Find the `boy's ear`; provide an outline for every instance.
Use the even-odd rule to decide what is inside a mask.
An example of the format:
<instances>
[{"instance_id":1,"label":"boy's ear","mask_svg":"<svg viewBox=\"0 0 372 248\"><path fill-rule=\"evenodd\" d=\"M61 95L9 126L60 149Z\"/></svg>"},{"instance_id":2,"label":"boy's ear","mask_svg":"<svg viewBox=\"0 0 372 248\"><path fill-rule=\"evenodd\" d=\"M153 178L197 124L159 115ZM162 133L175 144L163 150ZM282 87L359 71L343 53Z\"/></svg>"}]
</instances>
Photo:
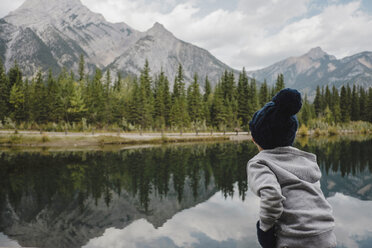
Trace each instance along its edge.
<instances>
[{"instance_id":1,"label":"boy's ear","mask_svg":"<svg viewBox=\"0 0 372 248\"><path fill-rule=\"evenodd\" d=\"M254 138L252 137L253 144L254 143L257 147L260 152L261 150L262 152L263 148L255 142Z\"/></svg>"}]
</instances>

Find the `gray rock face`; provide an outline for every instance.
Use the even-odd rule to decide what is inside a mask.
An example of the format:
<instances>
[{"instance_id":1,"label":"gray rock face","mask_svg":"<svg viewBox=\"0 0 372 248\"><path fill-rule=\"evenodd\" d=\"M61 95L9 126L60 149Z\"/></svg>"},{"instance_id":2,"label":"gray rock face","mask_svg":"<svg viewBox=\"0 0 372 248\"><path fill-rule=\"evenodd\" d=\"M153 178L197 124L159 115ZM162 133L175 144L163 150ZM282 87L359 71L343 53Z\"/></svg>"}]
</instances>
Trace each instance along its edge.
<instances>
[{"instance_id":1,"label":"gray rock face","mask_svg":"<svg viewBox=\"0 0 372 248\"><path fill-rule=\"evenodd\" d=\"M122 69L127 73L139 74L142 67L147 59L153 72L159 72L163 70L172 83L180 63L182 65L185 71L185 77L189 80L193 79L194 73L198 74L200 79L204 79L207 75L213 82L217 82L219 78L225 70L233 70L221 62L207 51L177 39L174 35L164 28L164 26L156 22L153 27L143 34L143 36L132 46L112 63L109 68L116 70Z\"/></svg>"},{"instance_id":2,"label":"gray rock face","mask_svg":"<svg viewBox=\"0 0 372 248\"><path fill-rule=\"evenodd\" d=\"M364 52L338 60L333 56L326 53L319 47L312 49L307 53L299 57L291 57L281 61L261 70L251 71L248 74L260 81L267 80L268 84L274 85L278 74L283 73L286 86L296 88L313 95L317 85L323 86L328 85L330 86L335 85L338 89L347 84L355 84L367 88L372 86L372 52Z\"/></svg>"},{"instance_id":3,"label":"gray rock face","mask_svg":"<svg viewBox=\"0 0 372 248\"><path fill-rule=\"evenodd\" d=\"M177 39L158 22L146 32L140 32L123 23L108 23L101 14L93 13L78 0L26 0L23 5L0 20L0 58L4 61L7 70L17 61L26 76L33 76L39 68L45 72L49 67L57 74L63 67L77 71L80 54L84 54L89 71L91 74L96 66L102 69L111 69L129 74L134 74L138 75L147 58L153 73L159 73L162 68L172 83L179 63L183 65L186 77L190 80L196 72L203 79L207 74L212 81L217 81L223 70L233 70L218 60L207 51Z\"/></svg>"}]
</instances>

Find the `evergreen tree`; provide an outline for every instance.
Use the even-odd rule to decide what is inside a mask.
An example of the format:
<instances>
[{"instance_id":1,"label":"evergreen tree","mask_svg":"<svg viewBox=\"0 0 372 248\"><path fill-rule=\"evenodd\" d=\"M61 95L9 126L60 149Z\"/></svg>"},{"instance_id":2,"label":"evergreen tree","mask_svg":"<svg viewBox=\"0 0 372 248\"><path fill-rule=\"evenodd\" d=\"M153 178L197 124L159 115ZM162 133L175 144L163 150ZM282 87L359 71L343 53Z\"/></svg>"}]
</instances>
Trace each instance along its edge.
<instances>
[{"instance_id":1,"label":"evergreen tree","mask_svg":"<svg viewBox=\"0 0 372 248\"><path fill-rule=\"evenodd\" d=\"M245 71L245 68L242 69L244 70L240 73L238 83L237 91L238 111L237 115L239 120L240 120L242 125L245 126L247 125L249 120L250 114L250 109L252 108L249 93L249 91L248 86L249 88L248 78Z\"/></svg>"},{"instance_id":2,"label":"evergreen tree","mask_svg":"<svg viewBox=\"0 0 372 248\"><path fill-rule=\"evenodd\" d=\"M316 116L319 117L321 115L322 111L322 98L320 90L320 88L321 87L317 86L316 91L316 96L315 96L313 104L314 104L315 112Z\"/></svg>"},{"instance_id":3,"label":"evergreen tree","mask_svg":"<svg viewBox=\"0 0 372 248\"><path fill-rule=\"evenodd\" d=\"M196 75L195 73L193 83L189 86L190 89L188 97L188 108L189 112L190 120L191 121L195 123L197 122L201 122L203 118L202 105L202 96L200 92L197 73Z\"/></svg>"},{"instance_id":4,"label":"evergreen tree","mask_svg":"<svg viewBox=\"0 0 372 248\"><path fill-rule=\"evenodd\" d=\"M84 102L82 85L74 81L73 85L72 94L70 97L69 108L68 106L67 113L68 111L70 117L69 120L74 122L75 121L80 121L84 114L87 110L85 102Z\"/></svg>"},{"instance_id":5,"label":"evergreen tree","mask_svg":"<svg viewBox=\"0 0 372 248\"><path fill-rule=\"evenodd\" d=\"M367 119L367 106L368 104L367 93L361 86L359 89L359 96L360 94L359 101L359 105L360 109L359 111L360 115L360 119L364 121L368 120Z\"/></svg>"},{"instance_id":6,"label":"evergreen tree","mask_svg":"<svg viewBox=\"0 0 372 248\"><path fill-rule=\"evenodd\" d=\"M11 104L13 112L11 114L11 118L16 121L19 122L24 119L24 104L25 100L24 95L22 84L18 83L14 84L11 90L9 103Z\"/></svg>"},{"instance_id":7,"label":"evergreen tree","mask_svg":"<svg viewBox=\"0 0 372 248\"><path fill-rule=\"evenodd\" d=\"M250 119L257 110L258 110L259 104L257 90L256 80L254 78L251 80L250 87L250 102L252 113L251 111L250 117ZM283 86L284 88L284 83Z\"/></svg>"},{"instance_id":8,"label":"evergreen tree","mask_svg":"<svg viewBox=\"0 0 372 248\"><path fill-rule=\"evenodd\" d=\"M258 107L263 107L269 100L269 92L267 84L266 79L265 79L260 88L259 93L259 104L260 106Z\"/></svg>"},{"instance_id":9,"label":"evergreen tree","mask_svg":"<svg viewBox=\"0 0 372 248\"><path fill-rule=\"evenodd\" d=\"M4 118L4 117L8 116L9 112L9 107L8 105L10 94L11 87L10 89L9 81L5 72L5 69L2 63L1 59L0 58L0 120L1 122Z\"/></svg>"},{"instance_id":10,"label":"evergreen tree","mask_svg":"<svg viewBox=\"0 0 372 248\"><path fill-rule=\"evenodd\" d=\"M372 88L369 88L368 95L367 108L366 113L367 111L367 121L372 122Z\"/></svg>"},{"instance_id":11,"label":"evergreen tree","mask_svg":"<svg viewBox=\"0 0 372 248\"><path fill-rule=\"evenodd\" d=\"M332 103L331 110L333 114L333 118L335 123L339 123L341 120L341 114L340 103L340 99L338 91L336 87L334 85L332 88Z\"/></svg>"},{"instance_id":12,"label":"evergreen tree","mask_svg":"<svg viewBox=\"0 0 372 248\"><path fill-rule=\"evenodd\" d=\"M47 83L46 88L47 86L47 97L46 101L48 102L47 108L48 116L47 120L49 121L56 122L60 121L63 115L62 105L60 101L61 98L59 96L60 90L59 86L56 81L53 77L52 72L50 69L48 75Z\"/></svg>"},{"instance_id":13,"label":"evergreen tree","mask_svg":"<svg viewBox=\"0 0 372 248\"><path fill-rule=\"evenodd\" d=\"M32 112L33 120L37 122L38 123L44 123L47 121L48 117L48 107L49 103L44 100L47 99L47 91L42 75L41 71L39 71L36 76L36 77L34 81L32 95Z\"/></svg>"},{"instance_id":14,"label":"evergreen tree","mask_svg":"<svg viewBox=\"0 0 372 248\"><path fill-rule=\"evenodd\" d=\"M140 89L140 99L141 106L139 106L140 123L141 127L142 128L146 128L150 127L153 120L152 118L154 105L152 90L151 91L152 80L150 76L150 69L148 61L146 60L144 67L141 72L140 79L139 89Z\"/></svg>"},{"instance_id":15,"label":"evergreen tree","mask_svg":"<svg viewBox=\"0 0 372 248\"><path fill-rule=\"evenodd\" d=\"M67 73L64 69L60 74L57 80L59 86L58 99L59 102L61 107L61 115L64 121L68 123L70 121L69 118L69 114L68 110L70 107L70 100L71 96L73 93L73 82L70 77L67 76ZM91 99L88 96L87 99Z\"/></svg>"},{"instance_id":16,"label":"evergreen tree","mask_svg":"<svg viewBox=\"0 0 372 248\"><path fill-rule=\"evenodd\" d=\"M139 116L141 102L140 101L141 96L140 92L140 88L137 81L137 78L134 78L133 82L133 86L132 93L130 96L129 105L128 118L131 123L135 125L139 125L141 124L140 121L141 121L140 114Z\"/></svg>"},{"instance_id":17,"label":"evergreen tree","mask_svg":"<svg viewBox=\"0 0 372 248\"><path fill-rule=\"evenodd\" d=\"M154 114L155 124L156 122L158 127L162 127L168 125L169 123L169 116L171 100L169 89L169 82L166 76L165 75L163 70L161 70L160 74L155 81L155 87L154 91L155 105Z\"/></svg>"},{"instance_id":18,"label":"evergreen tree","mask_svg":"<svg viewBox=\"0 0 372 248\"><path fill-rule=\"evenodd\" d=\"M185 89L184 76L183 69L181 65L179 65L178 72L175 79L174 88L172 99L172 105L170 113L170 122L173 127L178 128L182 131L184 127L188 126L189 122L189 118L187 108L187 102Z\"/></svg>"},{"instance_id":19,"label":"evergreen tree","mask_svg":"<svg viewBox=\"0 0 372 248\"><path fill-rule=\"evenodd\" d=\"M220 130L225 128L226 127L227 119L227 108L225 104L224 103L224 94L222 88L220 84L216 84L215 91L212 105L211 110L211 118L215 126L217 126Z\"/></svg>"},{"instance_id":20,"label":"evergreen tree","mask_svg":"<svg viewBox=\"0 0 372 248\"><path fill-rule=\"evenodd\" d=\"M341 116L341 120L342 122L346 122L350 121L350 117L349 112L347 91L345 87L346 86L342 86L340 96L340 104Z\"/></svg>"},{"instance_id":21,"label":"evergreen tree","mask_svg":"<svg viewBox=\"0 0 372 248\"><path fill-rule=\"evenodd\" d=\"M281 74L278 74L275 86L275 93L276 93L285 88L284 78L283 74L279 73Z\"/></svg>"},{"instance_id":22,"label":"evergreen tree","mask_svg":"<svg viewBox=\"0 0 372 248\"><path fill-rule=\"evenodd\" d=\"M88 118L91 122L100 124L104 121L105 117L105 93L104 86L102 80L102 71L97 68L93 79L88 82L87 92L85 102L87 103L88 111ZM69 89L74 90L72 79L68 80Z\"/></svg>"},{"instance_id":23,"label":"evergreen tree","mask_svg":"<svg viewBox=\"0 0 372 248\"><path fill-rule=\"evenodd\" d=\"M79 81L82 81L84 79L85 75L85 66L84 55L82 54L80 55L79 68Z\"/></svg>"},{"instance_id":24,"label":"evergreen tree","mask_svg":"<svg viewBox=\"0 0 372 248\"><path fill-rule=\"evenodd\" d=\"M205 80L205 84L203 100L204 100L203 104L204 118L206 120L206 124L207 126L211 126L212 125L211 120L211 111L212 99L213 93L212 95L212 90L210 82L208 78L208 76L206 76Z\"/></svg>"},{"instance_id":25,"label":"evergreen tree","mask_svg":"<svg viewBox=\"0 0 372 248\"><path fill-rule=\"evenodd\" d=\"M306 93L303 101L303 105L301 109L301 111L299 115L299 119L302 125L303 124L308 125L309 122L312 117L311 114L311 107L309 102L308 101Z\"/></svg>"},{"instance_id":26,"label":"evergreen tree","mask_svg":"<svg viewBox=\"0 0 372 248\"><path fill-rule=\"evenodd\" d=\"M325 106L323 107L327 107L327 105L330 109L332 105L332 98L330 90L327 84L325 91L324 100L324 104Z\"/></svg>"},{"instance_id":27,"label":"evergreen tree","mask_svg":"<svg viewBox=\"0 0 372 248\"><path fill-rule=\"evenodd\" d=\"M360 105L358 93L357 89L355 85L353 85L353 87L351 99L351 120L354 121L360 120Z\"/></svg>"},{"instance_id":28,"label":"evergreen tree","mask_svg":"<svg viewBox=\"0 0 372 248\"><path fill-rule=\"evenodd\" d=\"M204 93L203 98L204 102L207 102L212 90L211 87L210 80L209 82L208 76L206 76L205 81Z\"/></svg>"},{"instance_id":29,"label":"evergreen tree","mask_svg":"<svg viewBox=\"0 0 372 248\"><path fill-rule=\"evenodd\" d=\"M120 91L121 89L122 76L120 72L117 72L117 78L114 84L114 90L116 91Z\"/></svg>"}]
</instances>

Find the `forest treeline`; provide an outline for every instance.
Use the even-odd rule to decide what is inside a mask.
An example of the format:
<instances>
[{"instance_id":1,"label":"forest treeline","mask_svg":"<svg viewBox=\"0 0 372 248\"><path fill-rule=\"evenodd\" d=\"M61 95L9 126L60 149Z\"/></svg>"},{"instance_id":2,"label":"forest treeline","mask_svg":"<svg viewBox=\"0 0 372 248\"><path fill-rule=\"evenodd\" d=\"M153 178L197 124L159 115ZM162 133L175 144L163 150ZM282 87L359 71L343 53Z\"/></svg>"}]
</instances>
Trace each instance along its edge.
<instances>
[{"instance_id":1,"label":"forest treeline","mask_svg":"<svg viewBox=\"0 0 372 248\"><path fill-rule=\"evenodd\" d=\"M285 87L283 74L278 75L275 85L271 87L265 82L258 85L254 79L249 79L244 68L236 79L233 72L225 71L213 89L208 77L201 79L195 74L191 82L186 82L182 65L179 65L174 81L172 91L168 79L163 72L151 77L150 66L147 60L139 76L130 76L123 78L118 74L114 80L109 69L104 75L98 67L93 75L86 75L85 70L84 57L81 55L78 75L64 70L55 78L51 72L44 78L40 70L32 80L23 79L21 68L16 63L6 72L3 66L0 62L0 128L39 129L50 131L102 129L121 129L126 131L143 130L165 130L169 131L206 130L248 130L248 123L254 113L273 97L277 92ZM360 87L346 85L339 91L334 85L331 91L328 86L324 88L317 87L316 95L314 102L310 103L305 94L303 108L298 115L300 123L311 126L311 120L320 120L330 124L334 124L360 120L372 122L372 89L366 90Z\"/></svg>"}]
</instances>

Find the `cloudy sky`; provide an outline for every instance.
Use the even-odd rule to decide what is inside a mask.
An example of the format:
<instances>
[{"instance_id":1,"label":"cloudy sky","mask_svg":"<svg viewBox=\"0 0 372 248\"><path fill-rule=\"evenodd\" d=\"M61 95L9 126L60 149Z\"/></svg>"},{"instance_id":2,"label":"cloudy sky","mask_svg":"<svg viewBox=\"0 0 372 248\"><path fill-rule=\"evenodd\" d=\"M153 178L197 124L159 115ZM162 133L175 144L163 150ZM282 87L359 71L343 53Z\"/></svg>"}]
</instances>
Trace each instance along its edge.
<instances>
[{"instance_id":1,"label":"cloudy sky","mask_svg":"<svg viewBox=\"0 0 372 248\"><path fill-rule=\"evenodd\" d=\"M154 22L160 22L180 39L205 48L222 61L235 68L258 69L269 65L287 57L300 55L315 47L319 46L328 53L340 58L359 52L367 50L372 51L372 1L367 0L210 0L81 0L83 4L89 7L92 11L102 13L107 20L114 22L125 22L137 30L144 31L151 27ZM0 0L0 17L4 16L10 11L15 9L22 4L25 0Z\"/></svg>"}]
</instances>

